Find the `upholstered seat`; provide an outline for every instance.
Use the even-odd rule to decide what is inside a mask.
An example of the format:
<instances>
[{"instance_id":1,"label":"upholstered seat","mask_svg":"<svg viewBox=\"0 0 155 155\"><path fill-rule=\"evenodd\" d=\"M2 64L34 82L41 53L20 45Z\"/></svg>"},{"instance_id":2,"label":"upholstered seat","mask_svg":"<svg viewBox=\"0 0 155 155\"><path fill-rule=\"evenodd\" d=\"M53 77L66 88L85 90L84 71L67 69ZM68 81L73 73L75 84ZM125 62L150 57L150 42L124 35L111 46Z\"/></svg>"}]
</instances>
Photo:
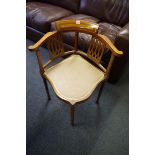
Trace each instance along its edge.
<instances>
[{"instance_id":1,"label":"upholstered seat","mask_svg":"<svg viewBox=\"0 0 155 155\"><path fill-rule=\"evenodd\" d=\"M46 70L44 74L52 86L58 96L62 99L66 101L67 101L73 105L76 103L86 99L91 95L93 91L96 87L104 78L104 72L103 72L99 69L90 63L81 56L79 55L71 55L71 56L52 67Z\"/></svg>"}]
</instances>

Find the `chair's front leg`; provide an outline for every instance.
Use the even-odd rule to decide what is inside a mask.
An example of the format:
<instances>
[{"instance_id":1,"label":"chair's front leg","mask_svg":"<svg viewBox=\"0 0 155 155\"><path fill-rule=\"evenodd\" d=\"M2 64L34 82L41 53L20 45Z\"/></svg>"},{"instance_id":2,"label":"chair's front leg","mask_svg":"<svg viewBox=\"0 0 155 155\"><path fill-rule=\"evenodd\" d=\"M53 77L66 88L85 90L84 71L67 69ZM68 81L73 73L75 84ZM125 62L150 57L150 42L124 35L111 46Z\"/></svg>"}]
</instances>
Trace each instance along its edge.
<instances>
[{"instance_id":1,"label":"chair's front leg","mask_svg":"<svg viewBox=\"0 0 155 155\"><path fill-rule=\"evenodd\" d=\"M46 79L43 77L42 77L44 84L46 92L48 99L48 100L52 100L51 99L48 87Z\"/></svg>"},{"instance_id":2,"label":"chair's front leg","mask_svg":"<svg viewBox=\"0 0 155 155\"><path fill-rule=\"evenodd\" d=\"M70 108L71 120L71 125L74 126L74 115L75 109L74 105L71 105Z\"/></svg>"},{"instance_id":3,"label":"chair's front leg","mask_svg":"<svg viewBox=\"0 0 155 155\"><path fill-rule=\"evenodd\" d=\"M102 92L103 87L105 83L106 82L103 82L100 87L98 95L96 102L96 104L99 104L99 100Z\"/></svg>"},{"instance_id":4,"label":"chair's front leg","mask_svg":"<svg viewBox=\"0 0 155 155\"><path fill-rule=\"evenodd\" d=\"M43 80L45 88L47 94L48 100L52 100L51 99L48 88L47 82L43 75L44 71L44 68L42 62L42 58L40 53L38 49L36 52L36 53L39 66L41 76Z\"/></svg>"}]
</instances>

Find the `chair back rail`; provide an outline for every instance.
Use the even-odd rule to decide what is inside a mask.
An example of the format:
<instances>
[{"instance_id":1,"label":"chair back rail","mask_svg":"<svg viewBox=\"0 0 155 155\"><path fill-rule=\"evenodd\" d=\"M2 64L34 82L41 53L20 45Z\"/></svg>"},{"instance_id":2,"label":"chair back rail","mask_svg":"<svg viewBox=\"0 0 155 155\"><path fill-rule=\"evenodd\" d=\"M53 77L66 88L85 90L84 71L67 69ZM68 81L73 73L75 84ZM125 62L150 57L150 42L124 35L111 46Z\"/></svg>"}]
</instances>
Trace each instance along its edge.
<instances>
[{"instance_id":1,"label":"chair back rail","mask_svg":"<svg viewBox=\"0 0 155 155\"><path fill-rule=\"evenodd\" d=\"M59 20L61 21L57 21L56 24L57 31L65 31L84 30L89 31L95 33L97 33L99 25L95 23L91 23L83 20Z\"/></svg>"}]
</instances>

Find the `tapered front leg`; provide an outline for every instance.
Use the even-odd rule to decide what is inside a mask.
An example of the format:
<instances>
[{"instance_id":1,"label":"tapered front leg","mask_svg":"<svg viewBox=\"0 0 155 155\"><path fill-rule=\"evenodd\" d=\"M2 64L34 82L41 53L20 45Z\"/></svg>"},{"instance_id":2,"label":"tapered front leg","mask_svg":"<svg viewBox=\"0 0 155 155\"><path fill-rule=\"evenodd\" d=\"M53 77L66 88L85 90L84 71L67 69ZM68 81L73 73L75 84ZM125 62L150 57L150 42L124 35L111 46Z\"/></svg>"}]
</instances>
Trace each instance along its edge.
<instances>
[{"instance_id":1,"label":"tapered front leg","mask_svg":"<svg viewBox=\"0 0 155 155\"><path fill-rule=\"evenodd\" d=\"M74 126L74 115L75 109L74 105L71 105L70 108L71 120L71 125Z\"/></svg>"},{"instance_id":2,"label":"tapered front leg","mask_svg":"<svg viewBox=\"0 0 155 155\"><path fill-rule=\"evenodd\" d=\"M104 85L105 82L104 81L100 87L98 95L96 102L96 104L99 104L99 100L103 89Z\"/></svg>"},{"instance_id":3,"label":"tapered front leg","mask_svg":"<svg viewBox=\"0 0 155 155\"><path fill-rule=\"evenodd\" d=\"M49 100L51 100L51 97L50 96L48 87L47 82L45 78L43 78L43 80L46 92L48 99Z\"/></svg>"}]
</instances>

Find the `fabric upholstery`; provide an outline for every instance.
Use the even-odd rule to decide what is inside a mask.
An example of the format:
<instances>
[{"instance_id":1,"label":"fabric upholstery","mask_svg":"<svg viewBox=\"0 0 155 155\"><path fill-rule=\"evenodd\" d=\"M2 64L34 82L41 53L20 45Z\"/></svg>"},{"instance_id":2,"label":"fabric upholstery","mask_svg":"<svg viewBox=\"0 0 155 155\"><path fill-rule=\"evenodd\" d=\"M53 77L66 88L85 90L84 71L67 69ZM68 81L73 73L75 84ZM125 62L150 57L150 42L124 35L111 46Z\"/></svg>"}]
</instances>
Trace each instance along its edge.
<instances>
[{"instance_id":1,"label":"fabric upholstery","mask_svg":"<svg viewBox=\"0 0 155 155\"><path fill-rule=\"evenodd\" d=\"M62 18L73 14L72 12L63 8L53 5L44 3L36 2L28 2L26 6L26 18L27 26L31 27L44 33L50 31L50 25L52 21L58 20Z\"/></svg>"},{"instance_id":2,"label":"fabric upholstery","mask_svg":"<svg viewBox=\"0 0 155 155\"><path fill-rule=\"evenodd\" d=\"M91 64L86 60L79 55L71 55L71 56L62 61L54 66L46 70L44 74L46 77L50 82L53 87L54 90L59 97L71 103L72 105L76 103L86 99L91 95L93 91L96 87L104 78L104 73L100 70Z\"/></svg>"}]
</instances>

